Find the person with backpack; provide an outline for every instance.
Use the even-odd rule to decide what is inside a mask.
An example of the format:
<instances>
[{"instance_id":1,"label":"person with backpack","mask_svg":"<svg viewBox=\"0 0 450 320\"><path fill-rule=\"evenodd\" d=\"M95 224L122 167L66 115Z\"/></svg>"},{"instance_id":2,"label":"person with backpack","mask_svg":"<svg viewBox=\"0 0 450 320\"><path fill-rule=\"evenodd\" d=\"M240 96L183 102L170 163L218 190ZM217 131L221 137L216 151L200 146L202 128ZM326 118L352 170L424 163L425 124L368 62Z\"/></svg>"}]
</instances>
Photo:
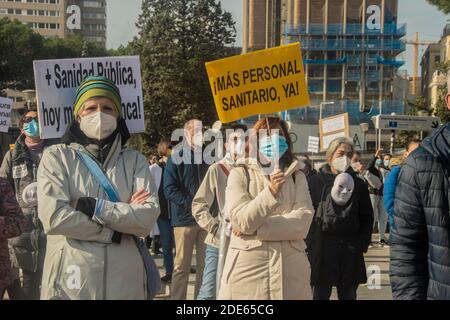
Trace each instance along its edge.
<instances>
[{"instance_id":1,"label":"person with backpack","mask_svg":"<svg viewBox=\"0 0 450 320\"><path fill-rule=\"evenodd\" d=\"M231 300L307 300L312 298L310 283L310 265L305 253L305 238L313 217L313 209L307 183L306 177L302 171L303 165L292 153L292 143L286 122L278 118L272 117L259 120L254 126L249 145L250 156L245 162L232 170L229 176L225 195L227 202L226 206L232 226L232 232L221 281L218 299Z\"/></svg>"},{"instance_id":2,"label":"person with backpack","mask_svg":"<svg viewBox=\"0 0 450 320\"><path fill-rule=\"evenodd\" d=\"M149 234L160 212L156 188L150 173L146 158L140 153L124 146L130 137L127 125L123 117L120 91L114 82L104 77L90 76L81 83L77 91L73 109L75 121L67 128L60 144L49 147L44 153L38 171L38 213L47 236L47 247L42 280L41 299L46 300L146 300L154 295L154 274L149 267L152 261L144 242L138 239ZM158 272L155 279L159 282Z\"/></svg>"},{"instance_id":3,"label":"person with backpack","mask_svg":"<svg viewBox=\"0 0 450 320\"><path fill-rule=\"evenodd\" d=\"M21 134L17 140L13 149L7 152L0 169L0 177L7 179L13 188L18 202L27 220L27 226L21 235L9 240L9 245L11 249L11 258L13 267L22 272L22 281L21 286L17 286L17 282L7 289L13 299L15 295L11 291L17 291L21 288L22 299L29 300L39 300L40 292L40 286L44 261L46 240L42 225L38 217L37 206L37 171L39 167L44 150L53 143L49 140L40 139L40 130L38 120L38 115L35 106L32 106L23 116L19 121L19 125Z\"/></svg>"},{"instance_id":4,"label":"person with backpack","mask_svg":"<svg viewBox=\"0 0 450 320\"><path fill-rule=\"evenodd\" d=\"M206 246L205 257L205 267L203 273L202 285L197 300L216 300L216 280L219 257L219 248L224 209L226 203L225 192L230 171L235 167L239 154L231 151L234 149L235 139L238 146L244 140L243 136L247 128L241 125L235 125L230 128L234 131L229 136L225 144L226 155L222 160L210 166L192 202L192 213L199 226L208 232L205 242ZM226 130L222 130L223 136Z\"/></svg>"},{"instance_id":5,"label":"person with backpack","mask_svg":"<svg viewBox=\"0 0 450 320\"><path fill-rule=\"evenodd\" d=\"M307 237L308 255L311 262L311 284L313 288L314 300L330 300L332 288L336 286L339 300L356 300L358 285L367 282L366 268L363 254L367 251L370 243L373 223L373 212L367 186L363 180L358 177L351 167L351 161L354 151L352 142L347 138L338 138L330 143L326 154L327 164L320 169L319 173L308 180L312 201L315 211L315 216Z\"/></svg>"}]
</instances>

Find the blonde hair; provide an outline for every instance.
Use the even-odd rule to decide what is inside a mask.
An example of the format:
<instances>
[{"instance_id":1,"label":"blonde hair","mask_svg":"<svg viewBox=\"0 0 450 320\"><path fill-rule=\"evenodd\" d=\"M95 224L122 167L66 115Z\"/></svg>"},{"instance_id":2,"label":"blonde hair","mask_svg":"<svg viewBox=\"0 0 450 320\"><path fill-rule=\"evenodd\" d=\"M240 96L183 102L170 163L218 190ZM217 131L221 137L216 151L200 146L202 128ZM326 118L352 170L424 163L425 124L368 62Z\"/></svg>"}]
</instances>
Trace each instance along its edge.
<instances>
[{"instance_id":1,"label":"blonde hair","mask_svg":"<svg viewBox=\"0 0 450 320\"><path fill-rule=\"evenodd\" d=\"M404 161L403 157L397 156L395 157L393 157L390 161L390 163L389 168L391 169L396 166L401 165L403 165Z\"/></svg>"},{"instance_id":2,"label":"blonde hair","mask_svg":"<svg viewBox=\"0 0 450 320\"><path fill-rule=\"evenodd\" d=\"M351 149L353 153L354 151L354 147L353 143L349 138L345 137L341 137L334 139L330 144L326 152L326 158L328 162L330 162L334 154L339 147L344 144L349 146Z\"/></svg>"}]
</instances>

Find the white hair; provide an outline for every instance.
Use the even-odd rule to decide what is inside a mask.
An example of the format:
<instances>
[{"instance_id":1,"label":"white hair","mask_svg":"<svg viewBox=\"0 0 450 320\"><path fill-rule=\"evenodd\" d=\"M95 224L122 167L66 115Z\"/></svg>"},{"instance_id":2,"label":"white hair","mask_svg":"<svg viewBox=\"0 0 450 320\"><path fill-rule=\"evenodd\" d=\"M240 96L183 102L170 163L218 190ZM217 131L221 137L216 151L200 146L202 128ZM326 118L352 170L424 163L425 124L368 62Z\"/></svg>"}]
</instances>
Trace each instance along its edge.
<instances>
[{"instance_id":1,"label":"white hair","mask_svg":"<svg viewBox=\"0 0 450 320\"><path fill-rule=\"evenodd\" d=\"M334 154L339 147L343 144L348 145L351 149L353 153L354 149L353 141L346 137L340 137L335 139L330 143L330 144L326 153L326 158L328 161L331 160Z\"/></svg>"}]
</instances>

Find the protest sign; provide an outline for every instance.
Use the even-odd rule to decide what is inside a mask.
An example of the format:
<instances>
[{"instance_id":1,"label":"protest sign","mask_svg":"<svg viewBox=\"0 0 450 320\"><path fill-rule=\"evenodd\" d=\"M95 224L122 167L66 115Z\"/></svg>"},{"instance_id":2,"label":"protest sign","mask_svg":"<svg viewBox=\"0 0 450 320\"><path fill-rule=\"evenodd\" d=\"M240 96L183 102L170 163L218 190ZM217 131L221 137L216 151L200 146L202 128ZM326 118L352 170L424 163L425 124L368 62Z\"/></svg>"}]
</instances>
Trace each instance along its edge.
<instances>
[{"instance_id":1,"label":"protest sign","mask_svg":"<svg viewBox=\"0 0 450 320\"><path fill-rule=\"evenodd\" d=\"M321 146L321 151L326 151L328 148L330 143L335 139L341 137L349 137L350 134L349 129L348 113L343 114L323 119L319 121L320 136Z\"/></svg>"},{"instance_id":2,"label":"protest sign","mask_svg":"<svg viewBox=\"0 0 450 320\"><path fill-rule=\"evenodd\" d=\"M13 100L8 98L4 98L0 97L0 132L4 133L8 133L9 129L11 125L11 114L12 110Z\"/></svg>"},{"instance_id":3,"label":"protest sign","mask_svg":"<svg viewBox=\"0 0 450 320\"><path fill-rule=\"evenodd\" d=\"M130 133L144 132L144 111L139 56L133 56L122 57L84 58L77 59L47 60L34 61L34 68L37 97L39 120L42 138L58 138L63 135L67 127L73 121L73 114L72 109L78 86L87 76L104 76L115 82L120 91L122 99L122 114L127 123Z\"/></svg>"},{"instance_id":4,"label":"protest sign","mask_svg":"<svg viewBox=\"0 0 450 320\"><path fill-rule=\"evenodd\" d=\"M260 114L270 114L282 111L305 106L309 104L309 97L304 74L300 45L299 43L253 52L246 54L206 63L206 67L219 119L225 123Z\"/></svg>"},{"instance_id":5,"label":"protest sign","mask_svg":"<svg viewBox=\"0 0 450 320\"><path fill-rule=\"evenodd\" d=\"M319 147L320 139L319 137L309 136L308 139L308 152L315 153L319 153Z\"/></svg>"}]
</instances>

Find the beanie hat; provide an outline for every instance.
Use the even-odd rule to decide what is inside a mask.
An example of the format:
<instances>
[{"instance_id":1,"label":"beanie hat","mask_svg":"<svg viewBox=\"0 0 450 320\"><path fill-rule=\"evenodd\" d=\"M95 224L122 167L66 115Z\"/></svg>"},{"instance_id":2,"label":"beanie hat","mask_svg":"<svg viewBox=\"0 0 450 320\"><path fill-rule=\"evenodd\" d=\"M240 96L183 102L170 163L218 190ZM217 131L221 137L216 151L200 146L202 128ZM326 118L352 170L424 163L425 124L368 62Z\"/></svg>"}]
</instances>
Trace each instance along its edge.
<instances>
[{"instance_id":1,"label":"beanie hat","mask_svg":"<svg viewBox=\"0 0 450 320\"><path fill-rule=\"evenodd\" d=\"M120 91L114 82L105 77L101 76L89 76L83 80L78 89L76 95L76 97L73 108L74 116L76 117L81 109L84 103L88 100L95 97L105 97L110 99L114 104L119 114L123 113L122 112Z\"/></svg>"}]
</instances>

